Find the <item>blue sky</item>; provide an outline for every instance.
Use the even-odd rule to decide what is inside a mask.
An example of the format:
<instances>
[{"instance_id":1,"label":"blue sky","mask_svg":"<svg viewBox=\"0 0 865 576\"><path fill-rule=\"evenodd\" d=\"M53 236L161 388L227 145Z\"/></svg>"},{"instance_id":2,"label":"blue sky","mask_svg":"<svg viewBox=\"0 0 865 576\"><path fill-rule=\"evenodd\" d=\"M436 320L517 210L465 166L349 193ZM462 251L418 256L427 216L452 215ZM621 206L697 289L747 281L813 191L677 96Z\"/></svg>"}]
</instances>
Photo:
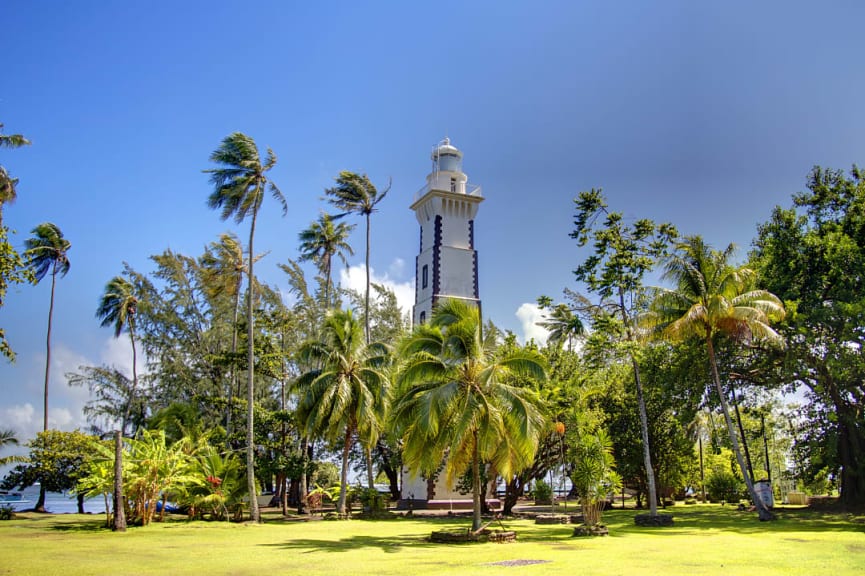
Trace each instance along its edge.
<instances>
[{"instance_id":1,"label":"blue sky","mask_svg":"<svg viewBox=\"0 0 865 576\"><path fill-rule=\"evenodd\" d=\"M447 135L462 151L470 183L482 184L485 197L475 224L484 312L503 328L531 335L535 297L577 287L571 274L582 256L571 238L572 200L580 190L603 186L613 208L632 216L671 221L686 233L702 233L713 245L740 244L741 256L775 204L787 205L814 164L846 169L863 157L864 122L861 25L865 8L860 2L630 1L608 2L250 2L5 1L0 8L4 44L0 56L0 119L7 133L25 133L34 144L26 149L0 151L0 163L20 179L18 201L3 211L19 248L36 223L54 221L72 242L70 274L59 282L56 303L50 413L52 424L67 430L81 424L85 391L68 389L63 374L83 364L129 363L128 340L115 341L93 318L102 286L128 262L140 272L152 269L147 257L167 249L196 256L223 231L248 232L206 208L208 155L228 133L241 130L276 152L280 162L271 174L288 199L289 215L281 218L275 204L265 204L255 246L270 253L255 269L269 283L287 285L276 264L296 257L297 235L325 207L319 198L341 169L365 172L381 187L392 181L392 190L374 217L372 265L376 277L411 295L418 226L408 207L430 168L430 148ZM0 363L0 427L13 426L25 439L40 427L44 340L50 282L11 290L0 312L0 321L18 355L17 364ZM358 252L351 264L362 265L362 228L351 239Z\"/></svg>"}]
</instances>

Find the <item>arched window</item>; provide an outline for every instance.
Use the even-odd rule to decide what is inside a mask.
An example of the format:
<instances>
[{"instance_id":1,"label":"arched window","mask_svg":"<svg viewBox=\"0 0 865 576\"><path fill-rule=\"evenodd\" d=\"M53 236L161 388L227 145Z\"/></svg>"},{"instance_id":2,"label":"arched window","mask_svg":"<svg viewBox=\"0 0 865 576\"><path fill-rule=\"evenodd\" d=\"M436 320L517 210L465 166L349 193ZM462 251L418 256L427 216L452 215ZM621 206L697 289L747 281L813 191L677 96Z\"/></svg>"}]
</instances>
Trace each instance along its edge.
<instances>
[{"instance_id":1,"label":"arched window","mask_svg":"<svg viewBox=\"0 0 865 576\"><path fill-rule=\"evenodd\" d=\"M423 310L420 314L419 320L421 324L424 324L426 321L426 312L424 311Z\"/></svg>"},{"instance_id":2,"label":"arched window","mask_svg":"<svg viewBox=\"0 0 865 576\"><path fill-rule=\"evenodd\" d=\"M422 268L422 289L424 289L428 287L429 274L428 273L428 265L424 265Z\"/></svg>"}]
</instances>

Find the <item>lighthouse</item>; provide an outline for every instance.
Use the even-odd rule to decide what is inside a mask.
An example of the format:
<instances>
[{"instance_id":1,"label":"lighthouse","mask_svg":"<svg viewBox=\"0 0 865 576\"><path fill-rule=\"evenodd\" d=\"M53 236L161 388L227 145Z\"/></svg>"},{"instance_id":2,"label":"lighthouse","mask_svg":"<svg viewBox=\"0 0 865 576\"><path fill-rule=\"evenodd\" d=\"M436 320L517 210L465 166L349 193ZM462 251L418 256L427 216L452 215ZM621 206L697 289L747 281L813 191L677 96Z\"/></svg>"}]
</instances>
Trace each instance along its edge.
<instances>
[{"instance_id":1,"label":"lighthouse","mask_svg":"<svg viewBox=\"0 0 865 576\"><path fill-rule=\"evenodd\" d=\"M420 240L419 251L416 261L416 290L413 320L415 324L424 323L429 319L437 302L443 299L460 299L472 302L480 307L478 279L478 258L474 243L474 224L479 204L483 201L480 186L470 186L462 167L463 154L446 138L433 148L431 156L432 164L431 171L426 178L426 184L416 193L411 207L420 226Z\"/></svg>"},{"instance_id":2,"label":"lighthouse","mask_svg":"<svg viewBox=\"0 0 865 576\"><path fill-rule=\"evenodd\" d=\"M428 321L436 304L445 299L462 299L480 307L478 279L478 257L474 241L474 224L479 204L483 201L480 186L470 186L462 167L463 154L446 138L431 150L432 167L425 184L415 195L411 207L420 226L420 243L416 264L416 290L413 321L417 326ZM403 467L401 474L401 499L396 506L401 509L424 508L472 508L471 497L460 493L456 487L448 485L442 474L426 478ZM492 507L498 507L498 500L487 499Z\"/></svg>"}]
</instances>

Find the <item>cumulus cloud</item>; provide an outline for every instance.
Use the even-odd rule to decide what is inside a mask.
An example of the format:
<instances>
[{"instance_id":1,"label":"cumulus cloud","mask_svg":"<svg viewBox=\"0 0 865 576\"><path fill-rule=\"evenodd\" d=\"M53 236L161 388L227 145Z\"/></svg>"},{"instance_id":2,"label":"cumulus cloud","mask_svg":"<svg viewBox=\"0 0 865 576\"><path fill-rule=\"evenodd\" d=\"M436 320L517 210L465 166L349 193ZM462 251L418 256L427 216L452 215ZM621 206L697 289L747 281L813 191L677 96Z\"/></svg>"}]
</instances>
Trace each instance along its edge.
<instances>
[{"instance_id":1,"label":"cumulus cloud","mask_svg":"<svg viewBox=\"0 0 865 576\"><path fill-rule=\"evenodd\" d=\"M546 314L540 309L536 303L522 303L516 311L515 316L519 319L522 329L522 337L521 341L524 343L532 339L541 346L545 345L550 332L537 323L546 320Z\"/></svg>"},{"instance_id":2,"label":"cumulus cloud","mask_svg":"<svg viewBox=\"0 0 865 576\"><path fill-rule=\"evenodd\" d=\"M377 275L374 268L370 268L370 278L372 283L383 285L394 292L399 306L404 314L409 314L414 304L415 292L414 285L412 281L401 282L395 279L404 268L404 262L400 259L396 259L389 267L388 271L381 276ZM365 266L359 265L340 270L339 282L342 288L351 289L361 294L365 292L366 277Z\"/></svg>"}]
</instances>

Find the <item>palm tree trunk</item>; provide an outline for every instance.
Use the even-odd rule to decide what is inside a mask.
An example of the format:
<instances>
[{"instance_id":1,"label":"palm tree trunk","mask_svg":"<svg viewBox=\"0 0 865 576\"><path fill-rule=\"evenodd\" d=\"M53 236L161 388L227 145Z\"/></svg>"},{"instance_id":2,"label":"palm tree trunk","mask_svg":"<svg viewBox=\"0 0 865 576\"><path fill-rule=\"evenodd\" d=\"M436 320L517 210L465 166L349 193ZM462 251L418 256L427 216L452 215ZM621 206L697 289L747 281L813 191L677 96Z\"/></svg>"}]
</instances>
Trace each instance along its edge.
<instances>
[{"instance_id":1,"label":"palm tree trunk","mask_svg":"<svg viewBox=\"0 0 865 576\"><path fill-rule=\"evenodd\" d=\"M115 433L115 449L114 472L113 504L114 512L112 529L115 531L125 532L127 527L125 508L123 497L122 466L122 432L118 430Z\"/></svg>"},{"instance_id":2,"label":"palm tree trunk","mask_svg":"<svg viewBox=\"0 0 865 576\"><path fill-rule=\"evenodd\" d=\"M480 463L478 447L478 436L476 430L473 435L472 473L473 483L473 512L472 531L474 532L480 529L481 525L481 491L480 468Z\"/></svg>"},{"instance_id":3,"label":"palm tree trunk","mask_svg":"<svg viewBox=\"0 0 865 576\"><path fill-rule=\"evenodd\" d=\"M308 487L307 473L308 465L307 453L308 439L304 433L300 446L302 462L302 466L300 478L300 482L298 498L298 506L297 508L298 514L306 514Z\"/></svg>"},{"instance_id":4,"label":"palm tree trunk","mask_svg":"<svg viewBox=\"0 0 865 576\"><path fill-rule=\"evenodd\" d=\"M326 280L325 291L325 310L329 310L331 306L330 297L331 275L331 258L330 254L325 254L324 259L324 264Z\"/></svg>"},{"instance_id":5,"label":"palm tree trunk","mask_svg":"<svg viewBox=\"0 0 865 576\"><path fill-rule=\"evenodd\" d=\"M773 520L774 516L768 509L756 492L745 463L739 443L734 424L730 415L729 406L723 391L719 376L714 348L711 335L708 335L706 339L707 352L708 352L713 379L719 398L721 405L723 414L726 422L731 443L751 498L758 512L759 520L764 521Z\"/></svg>"},{"instance_id":6,"label":"palm tree trunk","mask_svg":"<svg viewBox=\"0 0 865 576\"><path fill-rule=\"evenodd\" d=\"M647 478L647 483L648 499L650 510L650 514L653 516L657 515L657 498L656 483L652 464L648 431L648 420L639 368L636 358L632 354L630 355L633 368L637 393L643 448L644 465ZM620 287L619 291L620 305L624 322L627 332L627 339L632 341L630 320L625 307L624 292Z\"/></svg>"},{"instance_id":7,"label":"palm tree trunk","mask_svg":"<svg viewBox=\"0 0 865 576\"><path fill-rule=\"evenodd\" d=\"M351 440L353 432L351 425L347 425L346 430L343 453L340 482L340 495L337 504L337 514L343 517L346 513L347 489L347 480L348 466L351 444Z\"/></svg>"},{"instance_id":8,"label":"palm tree trunk","mask_svg":"<svg viewBox=\"0 0 865 576\"><path fill-rule=\"evenodd\" d=\"M731 389L731 395L738 428L741 440L748 472L751 480L753 483L755 480L754 471L747 438L745 432L740 411L735 387L732 382L729 382Z\"/></svg>"},{"instance_id":9,"label":"palm tree trunk","mask_svg":"<svg viewBox=\"0 0 865 576\"><path fill-rule=\"evenodd\" d=\"M372 459L371 448L365 445L364 449L367 467L368 485L369 489L375 489L374 480L373 462Z\"/></svg>"},{"instance_id":10,"label":"palm tree trunk","mask_svg":"<svg viewBox=\"0 0 865 576\"><path fill-rule=\"evenodd\" d=\"M366 343L369 344L371 340L370 337L370 307L369 303L370 293L370 214L366 213L366 253L365 257L366 275L365 308L365 333Z\"/></svg>"},{"instance_id":11,"label":"palm tree trunk","mask_svg":"<svg viewBox=\"0 0 865 576\"><path fill-rule=\"evenodd\" d=\"M54 302L57 267L57 261L55 261L52 275L52 279L48 320L46 343L46 359L44 383L43 408L43 431L48 431L48 408L49 380L51 356L51 345L52 325Z\"/></svg>"},{"instance_id":12,"label":"palm tree trunk","mask_svg":"<svg viewBox=\"0 0 865 576\"><path fill-rule=\"evenodd\" d=\"M133 371L133 384L129 394L129 397L125 408L120 431L122 435L126 435L126 428L130 420L132 404L135 400L138 382L137 377L137 355L134 332L134 317L129 320L129 332L133 356L132 373Z\"/></svg>"},{"instance_id":13,"label":"palm tree trunk","mask_svg":"<svg viewBox=\"0 0 865 576\"><path fill-rule=\"evenodd\" d=\"M253 270L254 260L253 245L257 214L257 208L253 213L250 230L249 245L248 280L247 325L248 348L247 387L247 445L246 449L247 479L250 507L250 518L257 523L262 522L258 505L254 465L254 341L254 274Z\"/></svg>"}]
</instances>

